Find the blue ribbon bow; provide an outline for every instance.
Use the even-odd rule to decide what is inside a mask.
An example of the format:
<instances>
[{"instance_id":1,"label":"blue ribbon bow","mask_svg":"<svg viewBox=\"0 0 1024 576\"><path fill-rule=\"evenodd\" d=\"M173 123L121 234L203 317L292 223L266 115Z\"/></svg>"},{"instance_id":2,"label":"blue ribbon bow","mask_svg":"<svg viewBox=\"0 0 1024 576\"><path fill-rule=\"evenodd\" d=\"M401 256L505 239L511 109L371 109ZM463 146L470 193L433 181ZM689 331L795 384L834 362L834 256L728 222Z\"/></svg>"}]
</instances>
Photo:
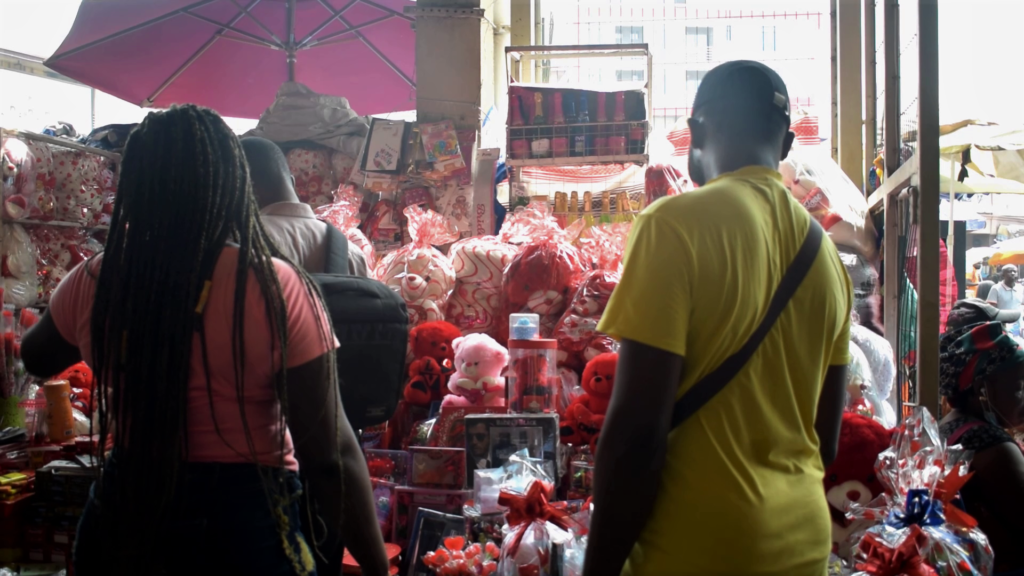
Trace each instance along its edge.
<instances>
[{"instance_id":1,"label":"blue ribbon bow","mask_svg":"<svg viewBox=\"0 0 1024 576\"><path fill-rule=\"evenodd\" d=\"M945 523L942 502L929 497L926 489L915 489L908 492L904 511L893 510L884 524L897 529L907 528L912 525L917 525L922 527L935 526L940 526Z\"/></svg>"}]
</instances>

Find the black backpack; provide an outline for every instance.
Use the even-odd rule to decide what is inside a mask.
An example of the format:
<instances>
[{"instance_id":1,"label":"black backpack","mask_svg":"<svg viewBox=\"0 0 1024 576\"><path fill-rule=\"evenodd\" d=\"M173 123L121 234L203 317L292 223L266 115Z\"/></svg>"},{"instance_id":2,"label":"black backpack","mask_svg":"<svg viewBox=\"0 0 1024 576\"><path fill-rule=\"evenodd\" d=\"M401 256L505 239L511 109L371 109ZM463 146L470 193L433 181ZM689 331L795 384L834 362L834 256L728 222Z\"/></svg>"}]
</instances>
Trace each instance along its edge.
<instances>
[{"instance_id":1,"label":"black backpack","mask_svg":"<svg viewBox=\"0 0 1024 576\"><path fill-rule=\"evenodd\" d=\"M336 354L340 390L345 412L353 428L358 430L386 422L391 418L401 397L406 378L406 360L408 337L408 315L405 302L398 294L379 281L349 274L348 239L332 225L327 224L327 240L328 246L325 273L311 275L320 287L335 334L340 344Z\"/></svg>"}]
</instances>

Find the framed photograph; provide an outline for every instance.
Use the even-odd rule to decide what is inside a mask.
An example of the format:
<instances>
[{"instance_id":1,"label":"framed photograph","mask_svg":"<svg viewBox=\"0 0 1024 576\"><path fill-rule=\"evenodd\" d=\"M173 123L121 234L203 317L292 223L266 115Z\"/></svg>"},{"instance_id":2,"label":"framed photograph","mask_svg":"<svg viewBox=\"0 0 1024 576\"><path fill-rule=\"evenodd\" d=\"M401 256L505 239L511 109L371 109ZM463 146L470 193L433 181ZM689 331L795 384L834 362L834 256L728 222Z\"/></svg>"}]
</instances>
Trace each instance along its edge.
<instances>
[{"instance_id":1,"label":"framed photograph","mask_svg":"<svg viewBox=\"0 0 1024 576\"><path fill-rule=\"evenodd\" d=\"M557 414L491 415L477 414L467 414L464 419L465 423L464 429L466 452L467 485L471 486L473 481L473 472L478 469L498 468L504 465L512 454L525 448L532 457L549 461L558 466L559 426Z\"/></svg>"},{"instance_id":2,"label":"framed photograph","mask_svg":"<svg viewBox=\"0 0 1024 576\"><path fill-rule=\"evenodd\" d=\"M360 169L368 173L397 174L400 169L402 152L407 129L407 125L405 121L386 120L377 118L372 118L362 155Z\"/></svg>"},{"instance_id":3,"label":"framed photograph","mask_svg":"<svg viewBox=\"0 0 1024 576\"><path fill-rule=\"evenodd\" d=\"M491 450L489 462L491 468L503 467L512 455L525 449L531 458L543 458L543 428L537 427L501 427L497 426L490 428L490 446Z\"/></svg>"}]
</instances>

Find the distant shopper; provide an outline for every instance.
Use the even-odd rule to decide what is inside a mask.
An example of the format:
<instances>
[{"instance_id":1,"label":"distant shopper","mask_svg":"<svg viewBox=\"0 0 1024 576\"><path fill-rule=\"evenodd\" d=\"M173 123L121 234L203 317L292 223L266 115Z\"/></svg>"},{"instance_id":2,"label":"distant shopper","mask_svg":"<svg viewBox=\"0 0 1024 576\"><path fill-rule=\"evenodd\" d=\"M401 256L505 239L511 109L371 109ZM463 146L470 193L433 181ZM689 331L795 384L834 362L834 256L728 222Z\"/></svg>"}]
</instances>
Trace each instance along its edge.
<instances>
[{"instance_id":1,"label":"distant shopper","mask_svg":"<svg viewBox=\"0 0 1024 576\"><path fill-rule=\"evenodd\" d=\"M950 445L958 444L975 453L970 468L974 475L961 490L967 512L978 520L980 528L988 537L995 553L995 574L1024 574L1024 505L1024 453L1010 432L1024 425L1024 349L1002 329L1002 323L987 323L959 329L944 335L940 342L940 392L953 410L940 422L940 431Z\"/></svg>"},{"instance_id":2,"label":"distant shopper","mask_svg":"<svg viewBox=\"0 0 1024 576\"><path fill-rule=\"evenodd\" d=\"M690 175L701 187L692 193L659 199L639 216L630 235L622 277L598 328L621 341L616 387L597 449L593 514L584 576L760 575L765 576L822 576L831 550L829 509L821 488L825 466L835 458L849 361L852 286L836 248L805 209L787 192L777 168L793 143L786 86L776 72L755 61L733 61L710 70L698 88L689 125L691 133ZM738 369L712 398L688 418L685 410L674 411L675 402L720 367ZM775 294L793 295L766 332L757 331ZM741 362L733 357L749 342L756 342L752 356ZM731 297L722 299L721 284L706 278L725 279ZM792 269L808 271L800 281L785 273Z\"/></svg>"},{"instance_id":3,"label":"distant shopper","mask_svg":"<svg viewBox=\"0 0 1024 576\"><path fill-rule=\"evenodd\" d=\"M290 172L285 155L275 143L263 138L249 137L241 140L249 167L253 188L265 230L273 242L288 258L311 274L325 272L327 250L327 223L318 220L310 206L300 201L294 189L294 179ZM349 244L348 257L350 275L368 276L366 257L356 246Z\"/></svg>"},{"instance_id":4,"label":"distant shopper","mask_svg":"<svg viewBox=\"0 0 1024 576\"><path fill-rule=\"evenodd\" d=\"M1024 287L1017 283L1018 272L1016 265L1004 265L1001 270L1001 282L993 286L986 300L1001 310L1021 310L1024 303ZM1007 328L1016 336L1020 335L1019 323L1014 323Z\"/></svg>"},{"instance_id":5,"label":"distant shopper","mask_svg":"<svg viewBox=\"0 0 1024 576\"><path fill-rule=\"evenodd\" d=\"M976 297L977 291L977 287L982 280L981 277L981 262L975 262L972 267L967 273L966 278L966 288L965 292L968 298L972 298Z\"/></svg>"},{"instance_id":6,"label":"distant shopper","mask_svg":"<svg viewBox=\"0 0 1024 576\"><path fill-rule=\"evenodd\" d=\"M982 260L982 264L980 271L983 280L986 280L994 282L998 282L1002 279L999 276L999 272L996 267L990 264L990 257L985 256Z\"/></svg>"},{"instance_id":7,"label":"distant shopper","mask_svg":"<svg viewBox=\"0 0 1024 576\"><path fill-rule=\"evenodd\" d=\"M977 288L977 292L976 297L982 300L987 300L992 288L996 284L993 282L988 280L984 280L980 282Z\"/></svg>"}]
</instances>

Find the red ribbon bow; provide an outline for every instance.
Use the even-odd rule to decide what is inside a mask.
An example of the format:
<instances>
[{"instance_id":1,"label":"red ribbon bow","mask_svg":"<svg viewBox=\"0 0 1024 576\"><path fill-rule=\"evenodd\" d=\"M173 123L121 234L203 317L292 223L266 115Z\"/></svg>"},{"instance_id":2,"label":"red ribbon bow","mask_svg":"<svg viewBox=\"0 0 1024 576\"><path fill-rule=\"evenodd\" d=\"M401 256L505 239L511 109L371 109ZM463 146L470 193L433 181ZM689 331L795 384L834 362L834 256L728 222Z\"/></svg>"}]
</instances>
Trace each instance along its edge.
<instances>
[{"instance_id":1,"label":"red ribbon bow","mask_svg":"<svg viewBox=\"0 0 1024 576\"><path fill-rule=\"evenodd\" d=\"M566 513L553 507L548 501L548 495L553 488L545 482L535 480L524 495L503 491L499 495L498 504L508 508L506 516L509 526L517 527L517 534L511 544L509 552L513 556L517 553L522 540L529 526L534 522L549 522L566 531L569 527L570 521Z\"/></svg>"},{"instance_id":2,"label":"red ribbon bow","mask_svg":"<svg viewBox=\"0 0 1024 576\"><path fill-rule=\"evenodd\" d=\"M873 533L866 534L858 546L860 552L865 553L866 561L856 565L856 569L872 576L937 576L937 572L925 560L921 555L921 549L927 544L928 536L916 525L912 525L909 529L909 533L898 547L892 548Z\"/></svg>"},{"instance_id":3,"label":"red ribbon bow","mask_svg":"<svg viewBox=\"0 0 1024 576\"><path fill-rule=\"evenodd\" d=\"M956 506L952 502L969 479L973 476L973 471L965 475L960 475L958 470L953 470L945 477L939 481L934 494L934 498L942 502L947 522L966 529L974 528L978 526L977 520L967 513Z\"/></svg>"}]
</instances>

